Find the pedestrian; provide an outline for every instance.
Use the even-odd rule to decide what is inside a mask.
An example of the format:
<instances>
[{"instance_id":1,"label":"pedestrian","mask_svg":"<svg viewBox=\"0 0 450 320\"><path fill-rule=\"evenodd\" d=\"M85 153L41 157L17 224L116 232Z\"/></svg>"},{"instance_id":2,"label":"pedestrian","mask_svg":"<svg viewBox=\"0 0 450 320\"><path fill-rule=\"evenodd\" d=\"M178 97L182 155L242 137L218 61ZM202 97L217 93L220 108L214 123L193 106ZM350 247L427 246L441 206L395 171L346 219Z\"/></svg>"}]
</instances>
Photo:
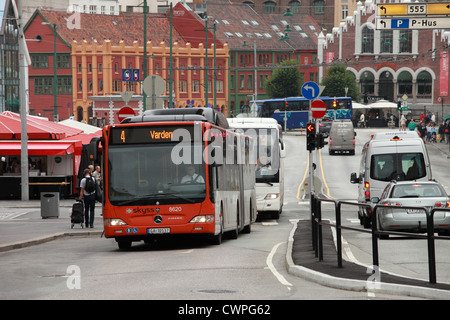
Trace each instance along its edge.
<instances>
[{"instance_id":1,"label":"pedestrian","mask_svg":"<svg viewBox=\"0 0 450 320\"><path fill-rule=\"evenodd\" d=\"M416 127L416 124L414 120L412 118L408 125L410 131L414 131Z\"/></svg>"},{"instance_id":2,"label":"pedestrian","mask_svg":"<svg viewBox=\"0 0 450 320\"><path fill-rule=\"evenodd\" d=\"M419 134L423 141L425 142L426 130L426 128L424 124L424 121L423 121L421 122L420 122L418 127L417 128Z\"/></svg>"},{"instance_id":3,"label":"pedestrian","mask_svg":"<svg viewBox=\"0 0 450 320\"><path fill-rule=\"evenodd\" d=\"M450 142L450 120L447 120L446 123L444 130L446 142L448 145Z\"/></svg>"},{"instance_id":4,"label":"pedestrian","mask_svg":"<svg viewBox=\"0 0 450 320\"><path fill-rule=\"evenodd\" d=\"M442 142L445 138L444 133L445 135L445 122L443 121L440 126L439 125L438 132L439 142L442 143Z\"/></svg>"},{"instance_id":5,"label":"pedestrian","mask_svg":"<svg viewBox=\"0 0 450 320\"><path fill-rule=\"evenodd\" d=\"M402 114L401 117L400 121L401 125L401 131L405 131L406 129L406 118L404 114Z\"/></svg>"},{"instance_id":6,"label":"pedestrian","mask_svg":"<svg viewBox=\"0 0 450 320\"><path fill-rule=\"evenodd\" d=\"M101 168L98 164L95 168L95 170L92 174L92 175L95 179L97 184L101 186L102 186L102 181Z\"/></svg>"},{"instance_id":7,"label":"pedestrian","mask_svg":"<svg viewBox=\"0 0 450 320\"><path fill-rule=\"evenodd\" d=\"M419 122L420 121L421 122L425 120L425 114L422 112L420 116Z\"/></svg>"},{"instance_id":8,"label":"pedestrian","mask_svg":"<svg viewBox=\"0 0 450 320\"><path fill-rule=\"evenodd\" d=\"M426 141L428 142L430 141L431 133L431 124L429 121L426 125Z\"/></svg>"},{"instance_id":9,"label":"pedestrian","mask_svg":"<svg viewBox=\"0 0 450 320\"><path fill-rule=\"evenodd\" d=\"M431 116L431 121L432 123L436 123L436 118L435 113L432 113Z\"/></svg>"},{"instance_id":10,"label":"pedestrian","mask_svg":"<svg viewBox=\"0 0 450 320\"><path fill-rule=\"evenodd\" d=\"M89 165L88 168L90 172L91 177L94 171L94 166L93 165Z\"/></svg>"},{"instance_id":11,"label":"pedestrian","mask_svg":"<svg viewBox=\"0 0 450 320\"><path fill-rule=\"evenodd\" d=\"M95 193L96 188L95 183L95 178L92 177L90 173L90 169L86 169L83 171L84 177L80 182L80 201L83 200L84 204L85 219L85 223L86 227L93 228L94 219L95 215L95 200L96 202Z\"/></svg>"}]
</instances>

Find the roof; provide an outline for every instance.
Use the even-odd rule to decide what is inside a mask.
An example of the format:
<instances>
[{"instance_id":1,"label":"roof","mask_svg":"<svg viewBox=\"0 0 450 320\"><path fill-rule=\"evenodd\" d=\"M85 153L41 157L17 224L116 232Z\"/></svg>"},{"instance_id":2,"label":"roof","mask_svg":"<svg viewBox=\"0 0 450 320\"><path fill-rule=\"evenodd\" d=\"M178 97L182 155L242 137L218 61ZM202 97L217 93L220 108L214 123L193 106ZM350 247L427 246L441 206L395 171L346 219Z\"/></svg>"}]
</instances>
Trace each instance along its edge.
<instances>
[{"instance_id":1,"label":"roof","mask_svg":"<svg viewBox=\"0 0 450 320\"><path fill-rule=\"evenodd\" d=\"M49 121L45 118L27 115L27 131L28 139L33 140L57 140L76 135L82 132L82 130L65 126L61 124ZM21 140L21 119L20 114L12 112L6 111L1 113L0 114L0 139L7 140L14 139Z\"/></svg>"},{"instance_id":2,"label":"roof","mask_svg":"<svg viewBox=\"0 0 450 320\"><path fill-rule=\"evenodd\" d=\"M86 134L96 133L102 130L101 128L87 124L86 123L70 119L66 119L59 122L59 124L65 125L69 127L78 129L83 130L83 133Z\"/></svg>"},{"instance_id":3,"label":"roof","mask_svg":"<svg viewBox=\"0 0 450 320\"><path fill-rule=\"evenodd\" d=\"M29 156L50 155L58 155L60 156L69 154L73 154L75 151L75 146L76 142L70 141L28 141L27 146ZM0 153L3 155L21 155L21 141L0 141Z\"/></svg>"},{"instance_id":4,"label":"roof","mask_svg":"<svg viewBox=\"0 0 450 320\"><path fill-rule=\"evenodd\" d=\"M113 45L118 45L122 39L125 45L131 46L135 40L142 46L144 35L143 13L122 13L118 15L87 14L83 13L70 13L58 11L38 10L37 9L26 25L25 30L29 27L36 15L41 15L44 20L52 25L56 24L58 34L66 43L70 47L73 39L79 42L85 40L89 42L96 40L101 45L105 39L110 39ZM170 26L169 20L166 14L156 14L148 13L147 18L147 41L151 41L158 44L163 41L169 42ZM177 42L182 46L186 45L183 37L174 29L172 33L173 38L173 42ZM79 15L79 21L73 20L78 18L74 15ZM75 22L79 22L79 29L77 25Z\"/></svg>"},{"instance_id":5,"label":"roof","mask_svg":"<svg viewBox=\"0 0 450 320\"><path fill-rule=\"evenodd\" d=\"M319 26L311 16L302 14L297 14L293 16L283 16L283 14L259 14L254 9L247 5L218 0L213 2L208 2L208 16L213 17L216 22L216 33L217 39L223 43L228 43L230 50L249 50L253 51L254 39L258 50L276 51L295 50L317 50L317 38L321 30ZM293 30L288 33L290 40L280 41L280 37L283 36L287 24ZM244 41L248 46L243 48ZM195 4L188 4L194 8Z\"/></svg>"}]
</instances>

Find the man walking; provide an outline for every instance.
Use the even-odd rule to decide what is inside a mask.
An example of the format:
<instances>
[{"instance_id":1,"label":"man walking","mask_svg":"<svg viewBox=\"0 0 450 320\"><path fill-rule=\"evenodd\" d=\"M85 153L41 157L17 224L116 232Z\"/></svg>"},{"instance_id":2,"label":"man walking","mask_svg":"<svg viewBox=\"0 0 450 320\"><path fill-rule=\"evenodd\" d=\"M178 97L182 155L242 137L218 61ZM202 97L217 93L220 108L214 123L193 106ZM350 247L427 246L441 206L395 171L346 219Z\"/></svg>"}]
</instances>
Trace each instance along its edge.
<instances>
[{"instance_id":1,"label":"man walking","mask_svg":"<svg viewBox=\"0 0 450 320\"><path fill-rule=\"evenodd\" d=\"M90 174L90 169L85 169L83 173L84 173L84 178L81 180L80 185L81 190L80 191L80 200L84 200L85 222L86 227L90 226L90 228L94 228L93 227L95 212L95 193L96 187L94 178Z\"/></svg>"}]
</instances>

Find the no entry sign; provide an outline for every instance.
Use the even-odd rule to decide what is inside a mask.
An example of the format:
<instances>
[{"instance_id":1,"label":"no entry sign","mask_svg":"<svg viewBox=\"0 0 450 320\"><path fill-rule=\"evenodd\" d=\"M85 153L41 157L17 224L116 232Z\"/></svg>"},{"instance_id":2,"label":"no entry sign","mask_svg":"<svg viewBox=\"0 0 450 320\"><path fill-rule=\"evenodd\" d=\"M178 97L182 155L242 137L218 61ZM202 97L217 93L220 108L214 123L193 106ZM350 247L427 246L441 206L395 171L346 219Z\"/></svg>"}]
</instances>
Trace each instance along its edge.
<instances>
[{"instance_id":1,"label":"no entry sign","mask_svg":"<svg viewBox=\"0 0 450 320\"><path fill-rule=\"evenodd\" d=\"M312 117L315 118L321 118L326 114L327 108L325 104L322 100L313 100L311 104Z\"/></svg>"},{"instance_id":2,"label":"no entry sign","mask_svg":"<svg viewBox=\"0 0 450 320\"><path fill-rule=\"evenodd\" d=\"M135 114L134 110L130 107L124 107L120 109L118 113L118 118L119 122L122 122L125 118L135 116Z\"/></svg>"}]
</instances>

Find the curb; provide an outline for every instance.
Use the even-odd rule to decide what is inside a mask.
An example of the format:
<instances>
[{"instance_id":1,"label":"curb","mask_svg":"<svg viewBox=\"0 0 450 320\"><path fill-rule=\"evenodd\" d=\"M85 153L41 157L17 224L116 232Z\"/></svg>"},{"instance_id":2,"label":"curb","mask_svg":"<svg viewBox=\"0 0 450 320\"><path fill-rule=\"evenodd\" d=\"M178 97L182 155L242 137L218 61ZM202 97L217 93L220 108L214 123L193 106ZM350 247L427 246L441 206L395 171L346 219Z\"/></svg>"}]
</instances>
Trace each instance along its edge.
<instances>
[{"instance_id":1,"label":"curb","mask_svg":"<svg viewBox=\"0 0 450 320\"><path fill-rule=\"evenodd\" d=\"M286 256L287 270L289 274L326 286L338 289L361 292L365 291L369 294L367 295L376 293L415 297L428 299L445 300L450 299L450 291L430 288L426 288L415 286L411 286L379 282L379 283L335 277L300 266L294 264L292 257L292 252L295 232L297 228L298 221L292 224L294 224L288 239L287 245Z\"/></svg>"},{"instance_id":2,"label":"curb","mask_svg":"<svg viewBox=\"0 0 450 320\"><path fill-rule=\"evenodd\" d=\"M24 241L16 242L3 245L0 245L0 252L10 251L11 250L23 248L35 245L41 244L55 240L66 237L75 236L93 236L102 235L104 231L88 231L84 232L68 232L56 233L52 235L39 237L32 239Z\"/></svg>"}]
</instances>

